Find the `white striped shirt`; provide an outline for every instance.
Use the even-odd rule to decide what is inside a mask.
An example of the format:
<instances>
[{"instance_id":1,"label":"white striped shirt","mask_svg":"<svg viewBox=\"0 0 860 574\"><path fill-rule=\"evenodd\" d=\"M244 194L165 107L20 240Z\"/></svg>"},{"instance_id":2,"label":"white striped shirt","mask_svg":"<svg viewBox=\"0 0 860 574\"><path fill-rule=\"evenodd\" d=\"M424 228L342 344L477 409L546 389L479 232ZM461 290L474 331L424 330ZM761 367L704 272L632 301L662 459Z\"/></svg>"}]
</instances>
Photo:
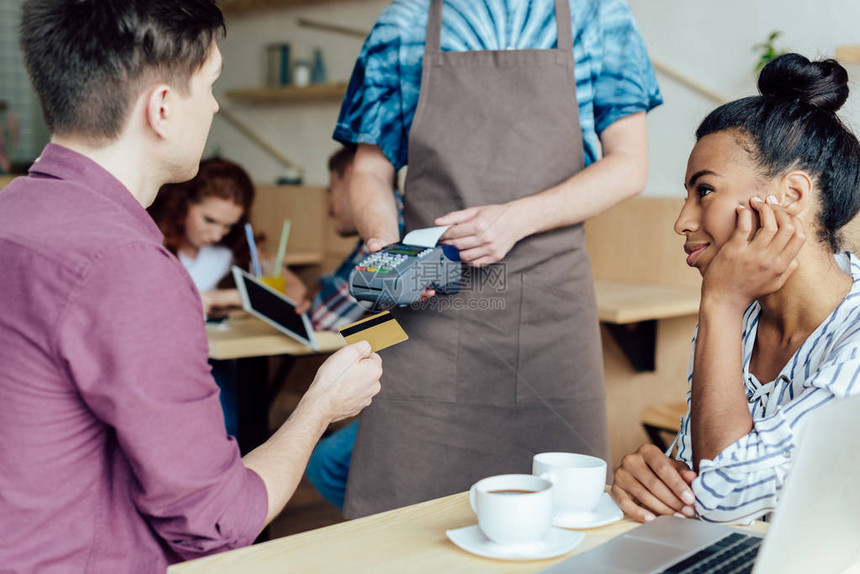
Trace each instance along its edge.
<instances>
[{"instance_id":1,"label":"white striped shirt","mask_svg":"<svg viewBox=\"0 0 860 574\"><path fill-rule=\"evenodd\" d=\"M774 381L762 385L748 369L755 342L761 306L755 301L744 311L742 340L743 358L743 380L753 421L753 430L726 448L712 460L701 459L698 478L691 484L696 500L696 510L701 518L714 522L748 522L772 511L776 506L793 460L793 456L806 424L807 414L833 400L860 393L860 260L848 251L835 256L841 268L853 276L853 285L847 296L801 345ZM682 419L677 439L678 449L677 458L692 468L692 444L690 436L690 391L687 395L688 412ZM688 385L692 382L693 360L692 356L688 372ZM693 353L697 343L693 337Z\"/></svg>"}]
</instances>

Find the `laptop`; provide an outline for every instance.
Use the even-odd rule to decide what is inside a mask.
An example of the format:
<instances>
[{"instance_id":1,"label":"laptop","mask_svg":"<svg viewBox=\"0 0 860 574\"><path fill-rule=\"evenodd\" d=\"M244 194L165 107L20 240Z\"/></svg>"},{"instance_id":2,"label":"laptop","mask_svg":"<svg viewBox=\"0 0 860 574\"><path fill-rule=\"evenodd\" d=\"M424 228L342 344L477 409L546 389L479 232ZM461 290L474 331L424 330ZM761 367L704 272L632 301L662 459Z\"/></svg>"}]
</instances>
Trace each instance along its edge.
<instances>
[{"instance_id":1,"label":"laptop","mask_svg":"<svg viewBox=\"0 0 860 574\"><path fill-rule=\"evenodd\" d=\"M794 462L766 535L697 520L662 516L592 550L572 557L544 571L549 574L574 573L717 572L754 572L758 574L839 573L860 560L860 395L835 401L811 414Z\"/></svg>"},{"instance_id":2,"label":"laptop","mask_svg":"<svg viewBox=\"0 0 860 574\"><path fill-rule=\"evenodd\" d=\"M241 297L243 309L286 335L316 351L320 350L315 338L311 321L306 314L297 314L295 310L296 304L282 293L270 287L258 279L236 266L232 266L232 271L236 285Z\"/></svg>"}]
</instances>

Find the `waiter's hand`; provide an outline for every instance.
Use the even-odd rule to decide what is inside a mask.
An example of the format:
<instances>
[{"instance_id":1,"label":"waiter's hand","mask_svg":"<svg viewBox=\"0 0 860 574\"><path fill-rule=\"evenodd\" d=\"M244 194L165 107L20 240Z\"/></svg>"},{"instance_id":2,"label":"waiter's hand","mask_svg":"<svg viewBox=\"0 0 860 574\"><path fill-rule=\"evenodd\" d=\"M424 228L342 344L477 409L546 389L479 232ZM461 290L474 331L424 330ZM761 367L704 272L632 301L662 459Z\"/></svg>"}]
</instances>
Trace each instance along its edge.
<instances>
[{"instance_id":1,"label":"waiter's hand","mask_svg":"<svg viewBox=\"0 0 860 574\"><path fill-rule=\"evenodd\" d=\"M452 226L439 238L441 243L453 246L459 250L461 260L470 266L481 267L495 263L503 259L515 244L527 234L522 227L512 204L474 206L463 210L451 212L435 220L435 225L448 225Z\"/></svg>"}]
</instances>

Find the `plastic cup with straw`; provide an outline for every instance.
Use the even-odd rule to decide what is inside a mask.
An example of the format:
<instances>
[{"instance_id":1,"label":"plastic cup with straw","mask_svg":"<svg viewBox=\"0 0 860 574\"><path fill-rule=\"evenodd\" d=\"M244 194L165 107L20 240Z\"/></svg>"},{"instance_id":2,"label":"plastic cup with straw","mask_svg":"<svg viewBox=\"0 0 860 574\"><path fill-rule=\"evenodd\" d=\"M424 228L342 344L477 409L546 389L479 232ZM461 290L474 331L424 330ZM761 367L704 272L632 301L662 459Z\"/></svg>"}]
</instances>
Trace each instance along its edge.
<instances>
[{"instance_id":1,"label":"plastic cup with straw","mask_svg":"<svg viewBox=\"0 0 860 574\"><path fill-rule=\"evenodd\" d=\"M285 292L285 278L283 274L285 254L290 230L290 221L285 219L282 229L277 256L269 275L261 278L265 283L273 288L282 292Z\"/></svg>"}]
</instances>

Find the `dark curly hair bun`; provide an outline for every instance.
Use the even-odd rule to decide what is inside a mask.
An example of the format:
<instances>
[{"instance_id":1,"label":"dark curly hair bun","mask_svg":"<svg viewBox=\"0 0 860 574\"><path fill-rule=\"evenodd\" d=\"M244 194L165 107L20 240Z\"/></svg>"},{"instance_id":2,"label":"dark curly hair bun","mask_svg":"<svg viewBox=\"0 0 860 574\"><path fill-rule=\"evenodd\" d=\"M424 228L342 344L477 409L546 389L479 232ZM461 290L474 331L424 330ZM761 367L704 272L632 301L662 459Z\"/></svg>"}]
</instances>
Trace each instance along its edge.
<instances>
[{"instance_id":1,"label":"dark curly hair bun","mask_svg":"<svg viewBox=\"0 0 860 574\"><path fill-rule=\"evenodd\" d=\"M849 94L847 70L835 60L812 61L799 54L791 53L775 58L762 69L758 82L758 89L763 96L771 95L787 99L797 100L834 114L847 100Z\"/></svg>"},{"instance_id":2,"label":"dark curly hair bun","mask_svg":"<svg viewBox=\"0 0 860 574\"><path fill-rule=\"evenodd\" d=\"M833 253L842 248L841 228L860 211L860 142L835 113L846 101L849 93L848 75L844 67L834 60L812 61L801 55L792 53L775 58L761 72L758 84L761 95L743 98L720 106L704 119L696 132L697 140L717 132L734 131L745 137L744 148L762 175L773 178L797 169L805 171L815 183L819 202L817 234L819 241L828 243Z\"/></svg>"}]
</instances>

